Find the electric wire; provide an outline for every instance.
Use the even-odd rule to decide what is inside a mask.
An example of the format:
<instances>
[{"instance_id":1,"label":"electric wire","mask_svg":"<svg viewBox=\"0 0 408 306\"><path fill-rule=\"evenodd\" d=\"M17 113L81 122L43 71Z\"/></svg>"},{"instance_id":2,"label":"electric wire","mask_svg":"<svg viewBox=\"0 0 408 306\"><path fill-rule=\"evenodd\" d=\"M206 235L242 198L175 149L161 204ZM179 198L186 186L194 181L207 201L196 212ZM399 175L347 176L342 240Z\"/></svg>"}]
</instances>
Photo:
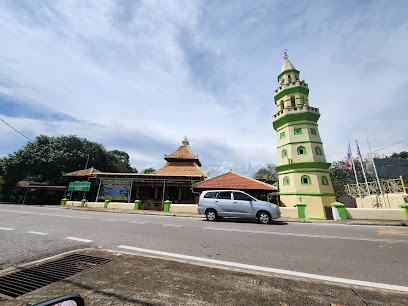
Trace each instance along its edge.
<instances>
[{"instance_id":1,"label":"electric wire","mask_svg":"<svg viewBox=\"0 0 408 306\"><path fill-rule=\"evenodd\" d=\"M19 134L21 135L30 141L32 141L31 139L20 132L12 126L5 121L4 119L0 118L0 120L4 122L4 123L15 131Z\"/></svg>"},{"instance_id":2,"label":"electric wire","mask_svg":"<svg viewBox=\"0 0 408 306\"><path fill-rule=\"evenodd\" d=\"M402 140L392 144L384 147L380 149L375 150L372 152L377 152L387 148L403 142L407 140L408 140L408 138L406 138Z\"/></svg>"}]
</instances>

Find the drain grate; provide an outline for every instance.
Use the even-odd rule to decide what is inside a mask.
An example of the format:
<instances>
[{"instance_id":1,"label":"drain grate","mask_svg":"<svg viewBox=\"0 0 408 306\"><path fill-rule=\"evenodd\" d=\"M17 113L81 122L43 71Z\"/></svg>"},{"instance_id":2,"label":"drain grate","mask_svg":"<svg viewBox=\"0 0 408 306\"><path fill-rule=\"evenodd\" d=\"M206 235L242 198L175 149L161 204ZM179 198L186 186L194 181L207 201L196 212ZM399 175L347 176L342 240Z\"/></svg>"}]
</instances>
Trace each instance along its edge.
<instances>
[{"instance_id":1,"label":"drain grate","mask_svg":"<svg viewBox=\"0 0 408 306\"><path fill-rule=\"evenodd\" d=\"M64 279L79 273L93 268L111 261L111 259L91 255L74 253L52 261L9 274L0 277L0 299L13 299L20 296L40 288Z\"/></svg>"}]
</instances>

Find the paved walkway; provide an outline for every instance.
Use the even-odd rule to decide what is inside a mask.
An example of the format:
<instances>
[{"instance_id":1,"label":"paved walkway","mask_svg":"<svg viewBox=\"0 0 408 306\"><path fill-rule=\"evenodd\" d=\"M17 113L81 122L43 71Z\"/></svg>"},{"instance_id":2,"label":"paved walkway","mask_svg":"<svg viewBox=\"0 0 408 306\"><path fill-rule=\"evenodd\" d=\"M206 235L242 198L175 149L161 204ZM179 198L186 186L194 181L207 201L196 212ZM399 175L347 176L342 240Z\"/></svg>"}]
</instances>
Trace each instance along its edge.
<instances>
[{"instance_id":1,"label":"paved walkway","mask_svg":"<svg viewBox=\"0 0 408 306\"><path fill-rule=\"evenodd\" d=\"M8 306L29 305L60 296L76 293L81 295L85 300L85 305L328 305L406 305L408 294L394 291L373 289L289 277L263 273L253 273L199 265L170 260L105 250L85 249L76 252L111 258L111 262L34 291L11 301L1 301L0 305Z\"/></svg>"}]
</instances>

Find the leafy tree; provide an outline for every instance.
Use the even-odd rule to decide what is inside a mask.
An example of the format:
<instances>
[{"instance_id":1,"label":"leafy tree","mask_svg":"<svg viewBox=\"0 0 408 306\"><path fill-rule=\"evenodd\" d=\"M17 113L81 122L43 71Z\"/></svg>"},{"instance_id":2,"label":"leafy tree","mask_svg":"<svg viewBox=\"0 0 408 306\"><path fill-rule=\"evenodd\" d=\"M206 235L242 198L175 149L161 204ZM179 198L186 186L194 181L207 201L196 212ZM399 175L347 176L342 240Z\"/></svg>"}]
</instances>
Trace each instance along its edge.
<instances>
[{"instance_id":1,"label":"leafy tree","mask_svg":"<svg viewBox=\"0 0 408 306\"><path fill-rule=\"evenodd\" d=\"M51 137L44 135L40 135L33 141L28 142L24 147L9 155L0 159L0 199L11 201L16 200L16 183L21 180L28 177L38 177L44 182L55 185L64 184L62 174L84 169L89 155L88 167L93 167L101 171L110 172L136 172L138 171L130 166L127 153L120 151L107 151L103 145L72 135L57 137Z\"/></svg>"},{"instance_id":2,"label":"leafy tree","mask_svg":"<svg viewBox=\"0 0 408 306\"><path fill-rule=\"evenodd\" d=\"M334 161L329 169L330 175L332 182L335 195L338 196L345 194L345 190L344 186L348 184L356 184L355 176L353 170L347 167L347 159L339 161ZM371 161L367 159L363 159L366 166L365 170L367 179L368 182L377 180L376 178L373 165ZM360 184L365 182L360 162L358 158L354 158L354 165L356 169L357 177Z\"/></svg>"},{"instance_id":3,"label":"leafy tree","mask_svg":"<svg viewBox=\"0 0 408 306\"><path fill-rule=\"evenodd\" d=\"M387 158L395 158L408 159L408 152L406 151L405 151L398 153L394 153L390 156Z\"/></svg>"},{"instance_id":4,"label":"leafy tree","mask_svg":"<svg viewBox=\"0 0 408 306\"><path fill-rule=\"evenodd\" d=\"M274 164L270 163L267 163L266 166L265 166L261 168L255 173L253 177L256 179L265 179L269 180L278 181L278 174Z\"/></svg>"},{"instance_id":5,"label":"leafy tree","mask_svg":"<svg viewBox=\"0 0 408 306\"><path fill-rule=\"evenodd\" d=\"M144 174L149 174L156 171L154 168L150 167L145 169L141 172Z\"/></svg>"}]
</instances>

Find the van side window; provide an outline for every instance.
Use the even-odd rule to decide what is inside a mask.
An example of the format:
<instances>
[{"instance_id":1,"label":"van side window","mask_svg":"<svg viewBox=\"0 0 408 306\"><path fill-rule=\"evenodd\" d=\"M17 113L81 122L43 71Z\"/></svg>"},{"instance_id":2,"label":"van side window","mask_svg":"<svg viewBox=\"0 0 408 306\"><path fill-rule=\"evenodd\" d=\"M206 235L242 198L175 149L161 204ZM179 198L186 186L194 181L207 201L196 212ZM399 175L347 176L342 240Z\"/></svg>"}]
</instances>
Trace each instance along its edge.
<instances>
[{"instance_id":1,"label":"van side window","mask_svg":"<svg viewBox=\"0 0 408 306\"><path fill-rule=\"evenodd\" d=\"M231 192L219 192L217 196L218 199L229 199L230 201L231 197Z\"/></svg>"},{"instance_id":2,"label":"van side window","mask_svg":"<svg viewBox=\"0 0 408 306\"><path fill-rule=\"evenodd\" d=\"M234 200L252 201L252 198L247 195L243 194L244 193L235 192L233 193L234 197Z\"/></svg>"},{"instance_id":3,"label":"van side window","mask_svg":"<svg viewBox=\"0 0 408 306\"><path fill-rule=\"evenodd\" d=\"M218 193L216 192L207 192L204 196L204 198L215 198L215 195Z\"/></svg>"}]
</instances>

